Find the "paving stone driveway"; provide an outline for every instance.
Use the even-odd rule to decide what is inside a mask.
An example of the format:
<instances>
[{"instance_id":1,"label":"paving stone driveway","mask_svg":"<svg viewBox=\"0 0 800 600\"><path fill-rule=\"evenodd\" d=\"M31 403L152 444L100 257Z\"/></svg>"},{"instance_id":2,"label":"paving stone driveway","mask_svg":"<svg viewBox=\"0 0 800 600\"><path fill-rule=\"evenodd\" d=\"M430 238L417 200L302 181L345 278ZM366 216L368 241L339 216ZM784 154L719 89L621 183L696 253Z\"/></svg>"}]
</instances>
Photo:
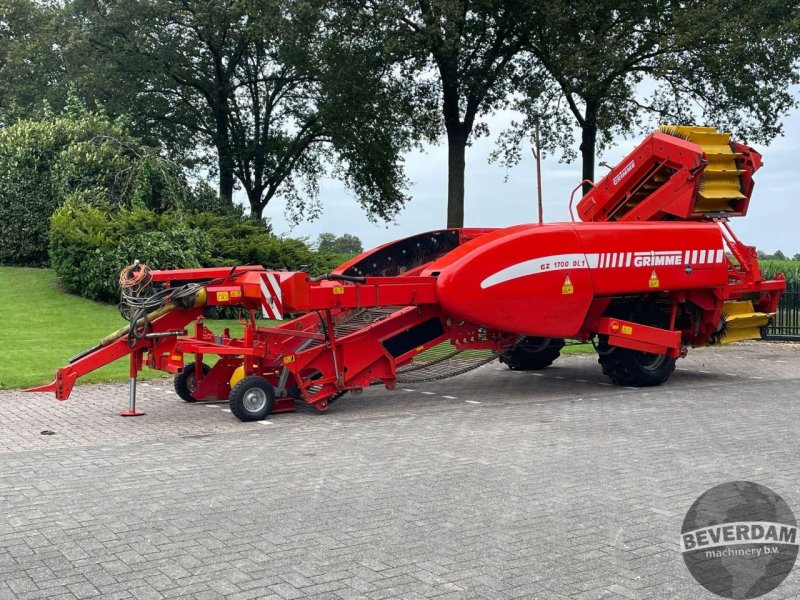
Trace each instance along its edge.
<instances>
[{"instance_id":1,"label":"paving stone driveway","mask_svg":"<svg viewBox=\"0 0 800 600\"><path fill-rule=\"evenodd\" d=\"M220 405L184 404L163 380L140 387L145 417L127 420L117 416L127 397L124 385L79 386L66 404L47 395L0 392L0 598L405 598L631 598L713 598L687 572L678 549L678 534L687 509L710 486L735 479L752 480L774 489L800 517L800 348L786 345L753 344L693 351L667 385L645 391L608 386L592 356L566 356L545 372L511 372L495 363L458 378L389 392L375 389L339 400L325 417L305 412L274 416L266 423L240 423ZM764 598L800 597L799 566L779 588Z\"/></svg>"}]
</instances>

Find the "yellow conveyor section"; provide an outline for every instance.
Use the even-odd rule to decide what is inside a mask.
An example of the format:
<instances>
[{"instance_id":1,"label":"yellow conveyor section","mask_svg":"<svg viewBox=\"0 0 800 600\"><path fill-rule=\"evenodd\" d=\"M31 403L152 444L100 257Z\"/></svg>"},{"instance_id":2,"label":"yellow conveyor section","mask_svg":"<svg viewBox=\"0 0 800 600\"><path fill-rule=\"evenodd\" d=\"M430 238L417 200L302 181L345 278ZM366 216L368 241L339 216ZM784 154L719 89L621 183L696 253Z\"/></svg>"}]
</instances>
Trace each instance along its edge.
<instances>
[{"instance_id":1,"label":"yellow conveyor section","mask_svg":"<svg viewBox=\"0 0 800 600\"><path fill-rule=\"evenodd\" d=\"M660 132L682 138L701 146L706 156L708 163L701 177L694 212L730 212L734 210L731 203L745 197L741 190L740 175L745 172L736 166L736 154L730 146L731 134L722 132L713 127L679 126L660 125Z\"/></svg>"}]
</instances>

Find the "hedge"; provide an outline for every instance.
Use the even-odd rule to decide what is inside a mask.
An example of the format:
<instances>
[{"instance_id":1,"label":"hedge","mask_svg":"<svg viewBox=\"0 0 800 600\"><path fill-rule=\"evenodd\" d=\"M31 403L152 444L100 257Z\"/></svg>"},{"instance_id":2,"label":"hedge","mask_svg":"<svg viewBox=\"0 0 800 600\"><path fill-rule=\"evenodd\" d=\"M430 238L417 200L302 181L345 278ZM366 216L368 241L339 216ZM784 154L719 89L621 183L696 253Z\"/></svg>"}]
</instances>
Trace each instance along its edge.
<instances>
[{"instance_id":1,"label":"hedge","mask_svg":"<svg viewBox=\"0 0 800 600\"><path fill-rule=\"evenodd\" d=\"M105 205L136 206L159 212L181 209L196 210L214 210L219 202L201 186L191 187L179 168L159 155L158 150L146 146L128 132L124 123L72 106L60 115L39 120L20 121L0 131L0 264L20 266L46 266L48 261L48 225L53 212L69 199Z\"/></svg>"},{"instance_id":2,"label":"hedge","mask_svg":"<svg viewBox=\"0 0 800 600\"><path fill-rule=\"evenodd\" d=\"M115 301L120 296L117 281L121 269L137 259L156 269L190 268L258 264L271 269L304 270L316 274L327 272L338 264L337 257L313 252L300 240L281 238L274 235L261 223L243 218L202 213L178 213L173 211L159 214L143 208L112 207L98 202L91 203L69 200L52 216L50 233L50 262L66 291L99 301Z\"/></svg>"}]
</instances>

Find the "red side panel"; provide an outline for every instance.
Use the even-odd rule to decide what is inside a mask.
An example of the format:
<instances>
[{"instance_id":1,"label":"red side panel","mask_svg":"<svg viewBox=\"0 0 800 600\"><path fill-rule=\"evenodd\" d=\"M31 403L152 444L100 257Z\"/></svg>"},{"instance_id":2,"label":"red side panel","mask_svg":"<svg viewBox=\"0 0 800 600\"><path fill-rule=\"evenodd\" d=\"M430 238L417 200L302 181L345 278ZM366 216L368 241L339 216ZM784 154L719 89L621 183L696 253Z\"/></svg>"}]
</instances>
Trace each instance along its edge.
<instances>
[{"instance_id":1,"label":"red side panel","mask_svg":"<svg viewBox=\"0 0 800 600\"><path fill-rule=\"evenodd\" d=\"M721 232L717 224L647 222L638 224L619 223L613 224L576 224L575 229L589 264L595 293L598 297L626 294L721 287L728 283L727 266Z\"/></svg>"},{"instance_id":2,"label":"red side panel","mask_svg":"<svg viewBox=\"0 0 800 600\"><path fill-rule=\"evenodd\" d=\"M727 284L727 267L720 230L716 224L658 223L576 223L518 226L485 235L463 245L427 268L422 274L438 275L437 294L444 311L456 319L499 330L540 336L573 337L579 332L594 298L702 288L718 288Z\"/></svg>"},{"instance_id":3,"label":"red side panel","mask_svg":"<svg viewBox=\"0 0 800 600\"><path fill-rule=\"evenodd\" d=\"M487 234L465 244L428 267L424 274L438 273L437 292L444 311L456 319L515 333L563 337L573 335L579 331L594 294L588 268L573 226L569 224L551 225L523 225Z\"/></svg>"}]
</instances>

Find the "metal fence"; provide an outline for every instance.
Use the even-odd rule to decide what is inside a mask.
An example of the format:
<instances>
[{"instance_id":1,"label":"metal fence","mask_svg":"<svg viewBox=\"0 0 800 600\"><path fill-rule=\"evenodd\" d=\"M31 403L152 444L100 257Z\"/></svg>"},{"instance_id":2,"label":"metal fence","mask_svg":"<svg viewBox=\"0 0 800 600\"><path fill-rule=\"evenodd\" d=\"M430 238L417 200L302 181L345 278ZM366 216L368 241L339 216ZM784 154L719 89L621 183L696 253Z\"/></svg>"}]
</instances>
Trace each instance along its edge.
<instances>
[{"instance_id":1,"label":"metal fence","mask_svg":"<svg viewBox=\"0 0 800 600\"><path fill-rule=\"evenodd\" d=\"M786 292L782 295L778 309L772 324L768 328L766 337L769 339L780 339L800 341L800 287L796 284L789 284Z\"/></svg>"}]
</instances>

